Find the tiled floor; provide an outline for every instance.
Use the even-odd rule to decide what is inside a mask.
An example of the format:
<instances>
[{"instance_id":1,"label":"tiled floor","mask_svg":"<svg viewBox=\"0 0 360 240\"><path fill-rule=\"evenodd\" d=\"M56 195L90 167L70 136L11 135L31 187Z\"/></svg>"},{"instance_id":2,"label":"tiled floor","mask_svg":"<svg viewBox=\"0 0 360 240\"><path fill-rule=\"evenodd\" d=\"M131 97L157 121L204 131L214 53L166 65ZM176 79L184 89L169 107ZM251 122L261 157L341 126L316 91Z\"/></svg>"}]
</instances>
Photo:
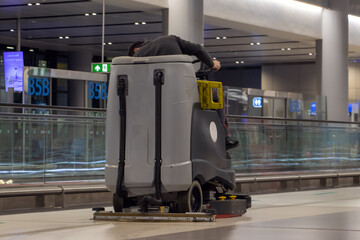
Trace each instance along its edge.
<instances>
[{"instance_id":1,"label":"tiled floor","mask_svg":"<svg viewBox=\"0 0 360 240\"><path fill-rule=\"evenodd\" d=\"M253 206L243 217L220 219L212 223L132 223L114 222L92 221L92 209L58 211L20 214L0 215L0 239L48 239L74 239L78 240L83 239L89 240L94 239L148 239L153 240L172 239L192 239L221 240L225 239L268 240L360 240L360 187L358 188L344 188L323 190L261 195L253 196Z\"/></svg>"}]
</instances>

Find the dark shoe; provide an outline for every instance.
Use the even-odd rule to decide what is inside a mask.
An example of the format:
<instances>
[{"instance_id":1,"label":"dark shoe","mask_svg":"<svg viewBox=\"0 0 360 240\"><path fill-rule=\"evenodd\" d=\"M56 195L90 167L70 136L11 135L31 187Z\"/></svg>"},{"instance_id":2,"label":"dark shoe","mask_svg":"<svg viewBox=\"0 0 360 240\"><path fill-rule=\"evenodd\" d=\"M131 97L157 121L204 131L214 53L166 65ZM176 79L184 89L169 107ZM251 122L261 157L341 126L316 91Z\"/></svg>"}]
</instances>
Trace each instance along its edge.
<instances>
[{"instance_id":1,"label":"dark shoe","mask_svg":"<svg viewBox=\"0 0 360 240\"><path fill-rule=\"evenodd\" d=\"M239 144L240 143L236 140L229 138L231 137L227 137L225 138L226 144L226 150L237 147Z\"/></svg>"}]
</instances>

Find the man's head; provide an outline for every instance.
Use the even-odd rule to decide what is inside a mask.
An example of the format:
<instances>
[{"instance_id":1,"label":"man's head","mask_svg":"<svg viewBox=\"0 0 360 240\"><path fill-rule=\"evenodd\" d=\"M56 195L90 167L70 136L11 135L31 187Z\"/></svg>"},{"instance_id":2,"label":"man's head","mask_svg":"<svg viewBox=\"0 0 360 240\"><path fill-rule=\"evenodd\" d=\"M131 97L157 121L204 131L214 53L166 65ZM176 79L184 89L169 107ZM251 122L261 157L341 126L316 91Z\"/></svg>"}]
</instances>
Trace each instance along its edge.
<instances>
[{"instance_id":1,"label":"man's head","mask_svg":"<svg viewBox=\"0 0 360 240\"><path fill-rule=\"evenodd\" d=\"M134 43L129 47L128 56L134 56L135 53L139 50L141 46L144 42L140 41L138 41Z\"/></svg>"}]
</instances>

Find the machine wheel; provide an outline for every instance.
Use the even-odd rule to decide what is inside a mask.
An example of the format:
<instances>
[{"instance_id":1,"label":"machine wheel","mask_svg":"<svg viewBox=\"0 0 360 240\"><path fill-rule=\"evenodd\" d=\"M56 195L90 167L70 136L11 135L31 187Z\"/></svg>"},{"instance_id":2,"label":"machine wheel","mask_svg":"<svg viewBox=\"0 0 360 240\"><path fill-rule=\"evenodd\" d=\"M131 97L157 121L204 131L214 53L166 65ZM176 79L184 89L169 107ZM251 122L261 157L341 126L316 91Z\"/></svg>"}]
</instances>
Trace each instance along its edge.
<instances>
[{"instance_id":1,"label":"machine wheel","mask_svg":"<svg viewBox=\"0 0 360 240\"><path fill-rule=\"evenodd\" d=\"M201 186L199 182L195 180L196 181L193 181L188 191L184 192L180 192L179 191L177 200L178 210L180 212L200 212L202 211L203 199L203 195Z\"/></svg>"},{"instance_id":2,"label":"machine wheel","mask_svg":"<svg viewBox=\"0 0 360 240\"><path fill-rule=\"evenodd\" d=\"M121 197L118 197L117 194L114 193L113 196L113 207L115 212L122 212L123 208L127 207L126 201L127 200Z\"/></svg>"}]
</instances>

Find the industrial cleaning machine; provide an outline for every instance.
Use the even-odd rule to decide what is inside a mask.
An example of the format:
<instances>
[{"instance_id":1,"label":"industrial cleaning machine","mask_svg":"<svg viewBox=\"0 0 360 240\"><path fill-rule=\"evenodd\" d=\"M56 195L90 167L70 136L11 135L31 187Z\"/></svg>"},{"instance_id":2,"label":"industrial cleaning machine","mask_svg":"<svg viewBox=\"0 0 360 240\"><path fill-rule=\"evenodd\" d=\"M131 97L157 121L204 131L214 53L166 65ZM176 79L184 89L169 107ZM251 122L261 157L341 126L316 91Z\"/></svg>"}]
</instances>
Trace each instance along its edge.
<instances>
[{"instance_id":1,"label":"industrial cleaning machine","mask_svg":"<svg viewBox=\"0 0 360 240\"><path fill-rule=\"evenodd\" d=\"M115 212L120 212L137 205L140 212L148 212L160 206L166 206L169 212L200 212L209 207L213 202L216 209L217 201L226 200L232 195L233 202L226 204L220 204L221 208L229 206L230 210L241 215L251 206L251 198L246 195L237 195L228 193L235 189L235 174L225 148L225 134L217 112L211 109L218 104L222 105L222 100L215 101L205 93L212 90L211 84L199 90L192 57L185 55L169 55L167 56L141 57L118 57L113 59L111 69L108 97L106 125L106 160L105 181L108 188L113 194L113 203ZM202 107L200 98L209 98L210 106Z\"/></svg>"}]
</instances>

